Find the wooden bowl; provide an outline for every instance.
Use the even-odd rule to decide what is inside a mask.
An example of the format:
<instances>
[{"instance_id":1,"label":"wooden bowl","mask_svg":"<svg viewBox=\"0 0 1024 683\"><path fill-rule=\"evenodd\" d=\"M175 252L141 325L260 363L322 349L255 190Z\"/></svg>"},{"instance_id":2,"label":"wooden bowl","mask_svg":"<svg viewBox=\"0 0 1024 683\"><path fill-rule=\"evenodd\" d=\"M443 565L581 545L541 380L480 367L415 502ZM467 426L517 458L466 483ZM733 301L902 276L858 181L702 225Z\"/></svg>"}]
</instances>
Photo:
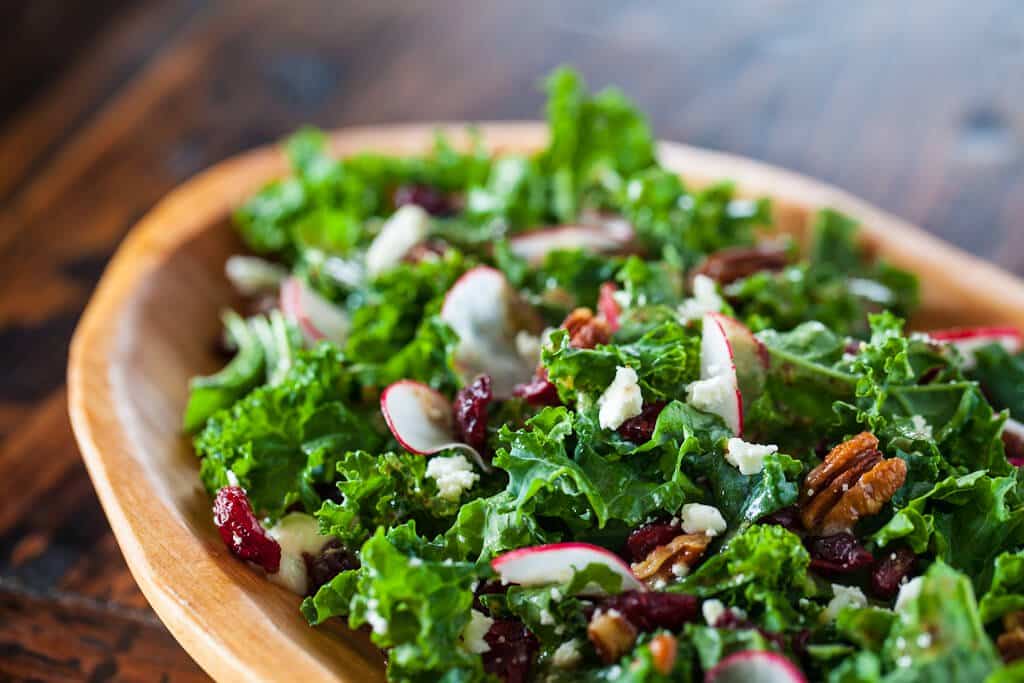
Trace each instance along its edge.
<instances>
[{"instance_id":1,"label":"wooden bowl","mask_svg":"<svg viewBox=\"0 0 1024 683\"><path fill-rule=\"evenodd\" d=\"M382 658L365 636L338 625L310 629L298 611L299 598L267 581L228 553L211 523L210 501L198 481L196 456L179 429L190 376L213 370L219 364L212 347L220 328L218 312L234 299L223 273L224 260L240 246L229 224L231 211L266 182L287 172L286 162L278 148L263 148L217 165L175 190L138 223L112 260L73 338L69 367L69 402L73 427L91 477L133 575L160 618L190 654L212 677L222 680L310 680L359 682L383 679ZM862 221L864 238L886 259L921 275L923 307L913 323L918 327L1003 323L1024 327L1024 283L835 188L754 161L665 142L660 149L662 161L694 186L725 178L734 179L743 194L773 197L778 228L798 236L805 235L814 211L822 207L836 208ZM430 148L436 128L448 129L455 144L468 144L462 124L370 127L339 131L332 139L333 150L342 156L370 149L393 154L423 153ZM497 152L531 152L545 144L545 127L535 123L495 123L480 127L487 145Z\"/></svg>"}]
</instances>

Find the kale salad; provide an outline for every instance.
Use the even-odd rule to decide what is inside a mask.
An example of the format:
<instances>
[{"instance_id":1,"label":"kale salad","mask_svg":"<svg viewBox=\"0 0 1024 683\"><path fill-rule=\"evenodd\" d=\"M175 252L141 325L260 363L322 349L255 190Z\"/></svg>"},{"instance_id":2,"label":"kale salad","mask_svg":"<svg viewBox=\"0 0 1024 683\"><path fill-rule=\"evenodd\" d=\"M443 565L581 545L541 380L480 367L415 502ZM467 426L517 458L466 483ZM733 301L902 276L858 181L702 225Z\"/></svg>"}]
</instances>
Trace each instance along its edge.
<instances>
[{"instance_id":1,"label":"kale salad","mask_svg":"<svg viewBox=\"0 0 1024 683\"><path fill-rule=\"evenodd\" d=\"M323 133L304 129L285 143L294 174L268 185L239 208L234 220L249 253L230 258L225 268L243 303L223 315L225 368L193 380L185 417L213 505L213 520L231 553L299 595L310 625L338 619L366 633L384 652L392 681L826 681L842 683L1024 680L1024 579L1024 427L1024 357L1020 332L999 327L908 332L905 321L917 304L917 280L859 247L856 222L832 210L821 210L804 245L773 231L770 202L740 197L728 182L694 189L660 164L648 122L617 89L591 94L575 72L562 68L547 78L549 141L536 155L490 154L481 142L458 149L441 136L425 155L331 157Z\"/></svg>"}]
</instances>

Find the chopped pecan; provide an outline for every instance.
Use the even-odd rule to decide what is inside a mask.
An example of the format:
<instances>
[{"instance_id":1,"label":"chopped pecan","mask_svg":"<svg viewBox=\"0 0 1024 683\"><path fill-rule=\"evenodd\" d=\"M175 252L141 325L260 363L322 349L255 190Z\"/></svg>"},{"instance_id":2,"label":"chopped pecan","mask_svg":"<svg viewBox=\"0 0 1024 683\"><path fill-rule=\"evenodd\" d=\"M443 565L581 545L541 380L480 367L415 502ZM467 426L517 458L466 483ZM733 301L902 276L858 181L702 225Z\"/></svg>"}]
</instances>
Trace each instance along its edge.
<instances>
[{"instance_id":1,"label":"chopped pecan","mask_svg":"<svg viewBox=\"0 0 1024 683\"><path fill-rule=\"evenodd\" d=\"M668 676L674 668L677 654L677 641L675 637L667 633L663 633L654 637L649 644L653 659L654 667L663 675Z\"/></svg>"},{"instance_id":2,"label":"chopped pecan","mask_svg":"<svg viewBox=\"0 0 1024 683\"><path fill-rule=\"evenodd\" d=\"M801 519L808 530L817 535L829 535L851 530L858 520L877 513L904 483L906 476L906 463L898 458L886 459L879 449L877 438L868 432L864 432L831 449L824 462L806 475L801 494Z\"/></svg>"},{"instance_id":3,"label":"chopped pecan","mask_svg":"<svg viewBox=\"0 0 1024 683\"><path fill-rule=\"evenodd\" d=\"M997 639L997 646L1004 661L1008 663L1024 658L1024 611L1016 611L1004 615L1003 620L1004 632Z\"/></svg>"},{"instance_id":4,"label":"chopped pecan","mask_svg":"<svg viewBox=\"0 0 1024 683\"><path fill-rule=\"evenodd\" d=\"M587 634L589 639L593 644L602 661L609 664L616 662L634 646L637 636L637 629L617 610L611 609L606 611L600 610L595 612L588 625Z\"/></svg>"},{"instance_id":5,"label":"chopped pecan","mask_svg":"<svg viewBox=\"0 0 1024 683\"><path fill-rule=\"evenodd\" d=\"M789 252L785 245L776 243L764 243L753 247L733 247L720 250L709 255L691 272L690 277L702 274L723 285L730 283L764 270L779 271L789 263Z\"/></svg>"},{"instance_id":6,"label":"chopped pecan","mask_svg":"<svg viewBox=\"0 0 1024 683\"><path fill-rule=\"evenodd\" d=\"M632 569L638 578L647 582L668 581L675 577L685 576L696 564L713 538L704 533L678 535L667 544L658 546L649 552L645 559L632 565Z\"/></svg>"},{"instance_id":7,"label":"chopped pecan","mask_svg":"<svg viewBox=\"0 0 1024 683\"><path fill-rule=\"evenodd\" d=\"M561 326L568 331L571 346L582 349L590 349L609 342L612 334L610 326L603 318L595 316L592 310L584 307L574 309L563 322Z\"/></svg>"}]
</instances>

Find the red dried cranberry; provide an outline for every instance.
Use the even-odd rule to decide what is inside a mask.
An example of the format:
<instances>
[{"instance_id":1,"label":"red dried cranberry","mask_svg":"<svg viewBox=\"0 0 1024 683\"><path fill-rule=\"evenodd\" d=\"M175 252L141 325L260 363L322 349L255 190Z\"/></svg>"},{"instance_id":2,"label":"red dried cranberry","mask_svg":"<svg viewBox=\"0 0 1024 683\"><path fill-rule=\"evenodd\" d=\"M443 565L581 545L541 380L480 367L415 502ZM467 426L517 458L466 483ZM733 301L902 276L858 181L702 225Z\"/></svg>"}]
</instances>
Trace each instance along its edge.
<instances>
[{"instance_id":1,"label":"red dried cranberry","mask_svg":"<svg viewBox=\"0 0 1024 683\"><path fill-rule=\"evenodd\" d=\"M359 568L360 564L355 555L343 546L339 539L330 539L316 555L303 553L307 574L309 595L314 595L321 587L329 582L341 572Z\"/></svg>"},{"instance_id":2,"label":"red dried cranberry","mask_svg":"<svg viewBox=\"0 0 1024 683\"><path fill-rule=\"evenodd\" d=\"M454 402L454 412L457 431L462 441L482 452L486 444L487 408L493 396L490 377L486 375L480 375L473 382L462 389L457 393Z\"/></svg>"},{"instance_id":3,"label":"red dried cranberry","mask_svg":"<svg viewBox=\"0 0 1024 683\"><path fill-rule=\"evenodd\" d=\"M445 216L454 213L453 205L448 194L432 186L420 184L409 184L399 186L392 192L392 201L395 208L410 204L420 206L428 213L435 216Z\"/></svg>"},{"instance_id":4,"label":"red dried cranberry","mask_svg":"<svg viewBox=\"0 0 1024 683\"><path fill-rule=\"evenodd\" d=\"M810 567L816 571L827 574L844 574L856 571L870 566L874 560L872 554L857 541L856 537L846 531L829 536L821 537L812 537L805 539L805 544L811 557Z\"/></svg>"},{"instance_id":5,"label":"red dried cranberry","mask_svg":"<svg viewBox=\"0 0 1024 683\"><path fill-rule=\"evenodd\" d=\"M268 573L275 573L279 570L281 555L281 548L275 540L269 537L258 521L244 490L236 485L220 488L216 496L213 507L213 520L218 529L222 539L231 552L243 560L251 561L260 566Z\"/></svg>"},{"instance_id":6,"label":"red dried cranberry","mask_svg":"<svg viewBox=\"0 0 1024 683\"><path fill-rule=\"evenodd\" d=\"M680 525L665 521L659 521L643 525L633 530L626 539L626 554L631 562L638 562L646 558L650 552L659 546L666 545L681 533Z\"/></svg>"},{"instance_id":7,"label":"red dried cranberry","mask_svg":"<svg viewBox=\"0 0 1024 683\"><path fill-rule=\"evenodd\" d=\"M646 592L630 591L609 597L602 601L601 606L604 610L616 609L640 632L649 632L661 628L677 631L686 623L695 621L699 612L699 602L696 597L683 594L663 592Z\"/></svg>"},{"instance_id":8,"label":"red dried cranberry","mask_svg":"<svg viewBox=\"0 0 1024 683\"><path fill-rule=\"evenodd\" d=\"M1016 467L1020 467L1024 466L1024 437L1018 433L1009 431L1004 429L1002 435L1006 456L1010 463Z\"/></svg>"},{"instance_id":9,"label":"red dried cranberry","mask_svg":"<svg viewBox=\"0 0 1024 683\"><path fill-rule=\"evenodd\" d=\"M666 402L653 402L644 406L640 414L623 422L617 431L623 438L638 444L645 443L651 439L658 417L665 406Z\"/></svg>"},{"instance_id":10,"label":"red dried cranberry","mask_svg":"<svg viewBox=\"0 0 1024 683\"><path fill-rule=\"evenodd\" d=\"M482 655L484 668L487 673L495 675L507 683L524 683L528 680L531 667L541 644L536 637L518 619L496 619L483 638L490 649Z\"/></svg>"},{"instance_id":11,"label":"red dried cranberry","mask_svg":"<svg viewBox=\"0 0 1024 683\"><path fill-rule=\"evenodd\" d=\"M910 577L915 568L917 559L913 551L906 547L900 547L887 551L883 549L884 554L871 570L870 589L872 594L881 599L892 599L897 595L901 585Z\"/></svg>"},{"instance_id":12,"label":"red dried cranberry","mask_svg":"<svg viewBox=\"0 0 1024 683\"><path fill-rule=\"evenodd\" d=\"M556 386L549 381L545 368L539 368L533 379L529 383L516 385L513 390L513 395L522 398L530 405L539 407L544 406L554 406L561 405Z\"/></svg>"},{"instance_id":13,"label":"red dried cranberry","mask_svg":"<svg viewBox=\"0 0 1024 683\"><path fill-rule=\"evenodd\" d=\"M799 512L798 506L789 506L780 509L759 519L759 523L764 524L777 525L795 533L802 533L804 529Z\"/></svg>"}]
</instances>

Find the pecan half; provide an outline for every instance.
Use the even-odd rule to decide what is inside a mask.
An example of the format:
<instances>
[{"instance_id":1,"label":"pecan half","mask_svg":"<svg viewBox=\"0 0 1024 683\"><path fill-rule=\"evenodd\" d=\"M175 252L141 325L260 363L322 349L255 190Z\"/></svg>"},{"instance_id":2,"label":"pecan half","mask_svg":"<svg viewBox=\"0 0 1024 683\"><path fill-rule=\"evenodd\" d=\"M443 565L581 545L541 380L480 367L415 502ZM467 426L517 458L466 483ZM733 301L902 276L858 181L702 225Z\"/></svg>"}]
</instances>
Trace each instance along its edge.
<instances>
[{"instance_id":1,"label":"pecan half","mask_svg":"<svg viewBox=\"0 0 1024 683\"><path fill-rule=\"evenodd\" d=\"M898 458L885 458L878 448L878 438L867 432L863 432L832 449L821 464L806 475L801 493L801 518L806 528L815 535L829 535L851 530L858 520L877 513L904 483L906 476L906 463Z\"/></svg>"},{"instance_id":2,"label":"pecan half","mask_svg":"<svg viewBox=\"0 0 1024 683\"><path fill-rule=\"evenodd\" d=\"M608 343L612 335L611 329L606 321L602 318L594 315L593 311L588 308L575 308L567 317L560 326L568 331L570 339L570 345L576 348L589 349Z\"/></svg>"},{"instance_id":3,"label":"pecan half","mask_svg":"<svg viewBox=\"0 0 1024 683\"><path fill-rule=\"evenodd\" d=\"M650 583L669 580L686 575L696 564L713 538L701 532L700 534L680 534L666 544L658 546L649 552L645 559L632 565L632 569L638 578Z\"/></svg>"},{"instance_id":4,"label":"pecan half","mask_svg":"<svg viewBox=\"0 0 1024 683\"><path fill-rule=\"evenodd\" d=\"M720 250L709 255L690 274L690 279L699 274L706 275L720 284L724 285L754 274L762 270L779 271L789 263L789 253L785 245L774 243L764 243L751 247L732 247Z\"/></svg>"},{"instance_id":5,"label":"pecan half","mask_svg":"<svg viewBox=\"0 0 1024 683\"><path fill-rule=\"evenodd\" d=\"M1024 611L1016 611L1004 615L1003 620L1004 632L997 639L997 646L1004 661L1008 663L1019 659L1024 658Z\"/></svg>"},{"instance_id":6,"label":"pecan half","mask_svg":"<svg viewBox=\"0 0 1024 683\"><path fill-rule=\"evenodd\" d=\"M649 647L652 655L654 666L661 674L668 676L674 668L677 654L677 641L675 637L667 633L663 633L654 637L649 644Z\"/></svg>"},{"instance_id":7,"label":"pecan half","mask_svg":"<svg viewBox=\"0 0 1024 683\"><path fill-rule=\"evenodd\" d=\"M607 611L599 610L595 612L588 625L587 634L601 659L608 664L616 662L634 646L637 636L637 629L617 610L612 609Z\"/></svg>"}]
</instances>

